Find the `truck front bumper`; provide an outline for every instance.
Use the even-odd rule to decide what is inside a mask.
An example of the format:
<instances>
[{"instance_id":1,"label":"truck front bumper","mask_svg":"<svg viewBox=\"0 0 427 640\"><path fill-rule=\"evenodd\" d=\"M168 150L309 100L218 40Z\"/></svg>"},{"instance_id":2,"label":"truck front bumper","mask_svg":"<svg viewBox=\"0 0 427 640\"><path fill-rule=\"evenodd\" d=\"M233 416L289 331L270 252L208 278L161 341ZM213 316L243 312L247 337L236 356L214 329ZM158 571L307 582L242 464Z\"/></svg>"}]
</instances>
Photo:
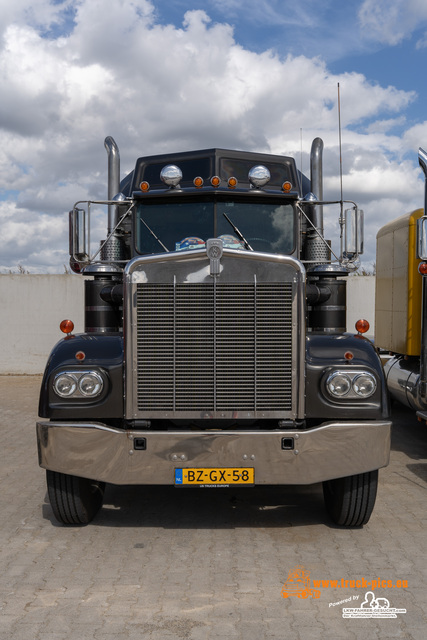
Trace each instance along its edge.
<instances>
[{"instance_id":1,"label":"truck front bumper","mask_svg":"<svg viewBox=\"0 0 427 640\"><path fill-rule=\"evenodd\" d=\"M370 471L386 466L389 460L391 421L367 421L363 422L326 422L315 428L307 430L249 431L232 430L228 431L162 431L138 430L126 431L109 427L100 423L37 422L37 435L40 466L50 470L120 485L129 484L174 484L175 469L196 468L253 467L255 471L255 484L309 484Z\"/></svg>"}]
</instances>

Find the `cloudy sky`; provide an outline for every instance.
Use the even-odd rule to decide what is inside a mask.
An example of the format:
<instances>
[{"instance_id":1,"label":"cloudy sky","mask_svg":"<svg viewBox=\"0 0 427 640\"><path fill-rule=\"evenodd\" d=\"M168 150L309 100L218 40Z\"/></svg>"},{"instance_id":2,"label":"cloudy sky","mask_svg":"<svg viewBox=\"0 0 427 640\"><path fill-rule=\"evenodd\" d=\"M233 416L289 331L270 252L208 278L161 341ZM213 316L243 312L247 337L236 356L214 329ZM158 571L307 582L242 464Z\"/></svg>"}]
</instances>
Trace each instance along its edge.
<instances>
[{"instance_id":1,"label":"cloudy sky","mask_svg":"<svg viewBox=\"0 0 427 640\"><path fill-rule=\"evenodd\" d=\"M0 0L0 272L16 271L19 265L34 273L61 273L68 262L68 211L77 199L106 198L106 154L103 142L106 135L113 135L120 148L122 177L132 169L137 156L215 146L292 155L308 172L311 140L318 135L324 139L324 197L339 197L339 164L337 102L337 82L341 93L344 198L357 201L365 212L365 264L375 260L375 234L386 221L424 204L424 182L416 157L419 145L427 149L427 2L423 0L298 0L44 0ZM335 237L336 211L327 211L325 225Z\"/></svg>"}]
</instances>

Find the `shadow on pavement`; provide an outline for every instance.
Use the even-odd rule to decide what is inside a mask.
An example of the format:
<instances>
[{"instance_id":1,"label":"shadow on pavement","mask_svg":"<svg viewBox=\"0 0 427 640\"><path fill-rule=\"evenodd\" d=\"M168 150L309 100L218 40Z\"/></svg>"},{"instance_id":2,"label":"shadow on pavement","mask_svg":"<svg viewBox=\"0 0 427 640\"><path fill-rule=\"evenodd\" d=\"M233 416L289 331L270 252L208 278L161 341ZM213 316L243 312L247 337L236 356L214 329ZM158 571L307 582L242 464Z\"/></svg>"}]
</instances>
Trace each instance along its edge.
<instances>
[{"instance_id":1,"label":"shadow on pavement","mask_svg":"<svg viewBox=\"0 0 427 640\"><path fill-rule=\"evenodd\" d=\"M178 489L172 486L123 486L107 485L104 500L104 505L93 522L96 526L115 527L155 527L179 529L232 529L242 527L279 528L323 525L335 527L328 517L324 508L322 488L321 484L304 486L270 487L206 489ZM43 511L44 518L51 521L54 526L64 526L57 523L53 515L46 495Z\"/></svg>"}]
</instances>

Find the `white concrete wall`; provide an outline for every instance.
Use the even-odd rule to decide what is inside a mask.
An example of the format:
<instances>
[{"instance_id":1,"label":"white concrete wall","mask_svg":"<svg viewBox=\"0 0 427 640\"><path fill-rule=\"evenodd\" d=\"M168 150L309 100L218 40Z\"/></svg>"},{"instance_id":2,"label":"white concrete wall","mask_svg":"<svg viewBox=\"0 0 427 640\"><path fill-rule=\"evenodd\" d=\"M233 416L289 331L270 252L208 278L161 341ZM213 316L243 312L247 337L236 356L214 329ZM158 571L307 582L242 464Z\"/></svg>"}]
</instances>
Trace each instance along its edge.
<instances>
[{"instance_id":1,"label":"white concrete wall","mask_svg":"<svg viewBox=\"0 0 427 640\"><path fill-rule=\"evenodd\" d=\"M350 276L347 280L347 330L351 332L354 331L355 322L360 319L366 319L370 324L370 329L365 336L372 338L374 337L375 323L375 276Z\"/></svg>"},{"instance_id":2,"label":"white concrete wall","mask_svg":"<svg viewBox=\"0 0 427 640\"><path fill-rule=\"evenodd\" d=\"M82 332L84 328L84 290L83 277L76 275L20 275L0 275L0 325L1 329L0 344L0 374L34 374L43 372L50 349L65 335L59 330L59 323L66 318L73 320L76 332Z\"/></svg>"},{"instance_id":3,"label":"white concrete wall","mask_svg":"<svg viewBox=\"0 0 427 640\"><path fill-rule=\"evenodd\" d=\"M84 290L83 277L76 275L0 275L0 374L35 374L43 372L50 350L63 336L59 329L60 321L66 318L73 320L76 332L82 332L84 328ZM353 277L348 278L348 300L347 323L348 330L353 331L356 320L362 317L367 319L371 325L371 330L368 335L372 335L374 328L375 276Z\"/></svg>"}]
</instances>

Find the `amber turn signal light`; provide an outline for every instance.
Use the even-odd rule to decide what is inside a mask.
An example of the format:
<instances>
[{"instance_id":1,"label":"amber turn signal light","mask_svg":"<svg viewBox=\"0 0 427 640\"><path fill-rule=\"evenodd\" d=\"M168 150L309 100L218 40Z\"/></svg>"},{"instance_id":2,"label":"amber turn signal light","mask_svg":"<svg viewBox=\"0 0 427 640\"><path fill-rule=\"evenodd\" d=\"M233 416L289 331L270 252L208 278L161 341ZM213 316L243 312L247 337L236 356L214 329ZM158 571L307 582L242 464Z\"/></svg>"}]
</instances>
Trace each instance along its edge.
<instances>
[{"instance_id":1,"label":"amber turn signal light","mask_svg":"<svg viewBox=\"0 0 427 640\"><path fill-rule=\"evenodd\" d=\"M355 323L355 327L358 333L362 334L367 332L369 330L370 326L369 322L364 319L360 319Z\"/></svg>"},{"instance_id":2,"label":"amber turn signal light","mask_svg":"<svg viewBox=\"0 0 427 640\"><path fill-rule=\"evenodd\" d=\"M64 319L60 324L60 329L63 333L68 334L69 334L73 331L74 327L74 323L70 320L68 319Z\"/></svg>"}]
</instances>

